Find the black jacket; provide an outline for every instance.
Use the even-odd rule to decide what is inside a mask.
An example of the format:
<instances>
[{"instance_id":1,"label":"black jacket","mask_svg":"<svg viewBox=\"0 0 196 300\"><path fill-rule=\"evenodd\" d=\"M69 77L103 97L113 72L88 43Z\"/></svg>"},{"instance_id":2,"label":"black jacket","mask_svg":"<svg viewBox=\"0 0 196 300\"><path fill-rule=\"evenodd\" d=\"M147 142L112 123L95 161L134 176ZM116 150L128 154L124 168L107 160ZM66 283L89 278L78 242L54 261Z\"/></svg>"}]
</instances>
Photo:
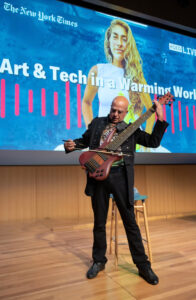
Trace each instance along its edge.
<instances>
[{"instance_id":1,"label":"black jacket","mask_svg":"<svg viewBox=\"0 0 196 300\"><path fill-rule=\"evenodd\" d=\"M137 144L147 147L155 148L159 146L165 130L169 124L165 121L161 122L162 121L157 120L153 130L152 134L149 134L144 131L137 129L134 134L129 137L121 146L123 153L131 154L131 156L124 156L124 161L126 170L129 189L129 202L133 203L134 170L134 155L135 149ZM75 139L76 147L81 149L89 147L89 149L95 149L99 147L100 139L102 133L106 126L109 122L109 117L97 117L89 124L88 128L82 136L83 138ZM92 196L94 191L95 179L87 177L87 183L86 187L85 192L88 196ZM117 124L117 130L120 134L128 125L124 121Z\"/></svg>"}]
</instances>

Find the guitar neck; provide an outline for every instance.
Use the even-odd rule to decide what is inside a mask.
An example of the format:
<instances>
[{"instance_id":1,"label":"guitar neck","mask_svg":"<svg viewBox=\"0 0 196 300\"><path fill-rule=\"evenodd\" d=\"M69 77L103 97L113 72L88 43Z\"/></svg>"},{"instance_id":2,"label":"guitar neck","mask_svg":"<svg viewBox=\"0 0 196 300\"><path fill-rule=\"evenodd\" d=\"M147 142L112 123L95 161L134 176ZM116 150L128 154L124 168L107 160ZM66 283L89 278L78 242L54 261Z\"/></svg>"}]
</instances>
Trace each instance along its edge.
<instances>
[{"instance_id":1,"label":"guitar neck","mask_svg":"<svg viewBox=\"0 0 196 300\"><path fill-rule=\"evenodd\" d=\"M156 108L155 104L153 104L153 106L136 120L135 122L131 124L121 133L120 133L116 139L108 144L105 148L105 149L113 151L117 150L125 140L135 132L141 125L143 123L154 113Z\"/></svg>"}]
</instances>

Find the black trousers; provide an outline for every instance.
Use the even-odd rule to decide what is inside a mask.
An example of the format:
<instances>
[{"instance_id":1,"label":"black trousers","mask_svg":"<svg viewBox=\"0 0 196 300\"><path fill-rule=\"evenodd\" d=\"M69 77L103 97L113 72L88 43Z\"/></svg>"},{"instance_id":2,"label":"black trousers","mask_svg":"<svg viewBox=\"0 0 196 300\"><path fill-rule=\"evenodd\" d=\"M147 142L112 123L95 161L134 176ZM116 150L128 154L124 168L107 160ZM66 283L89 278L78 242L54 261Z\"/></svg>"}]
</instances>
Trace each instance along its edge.
<instances>
[{"instance_id":1,"label":"black trousers","mask_svg":"<svg viewBox=\"0 0 196 300\"><path fill-rule=\"evenodd\" d=\"M106 224L109 205L109 198L111 193L114 195L116 203L122 219L126 233L128 241L129 247L132 257L133 261L138 268L144 268L150 264L146 255L141 236L140 231L135 219L134 206L129 204L128 197L128 189L125 169L121 167L112 167L108 177L103 181L96 181L94 194L92 197L92 204L94 215L94 227L93 231L94 239L92 255L94 262L100 262L105 263L107 262L106 253L107 246L106 237Z\"/></svg>"}]
</instances>

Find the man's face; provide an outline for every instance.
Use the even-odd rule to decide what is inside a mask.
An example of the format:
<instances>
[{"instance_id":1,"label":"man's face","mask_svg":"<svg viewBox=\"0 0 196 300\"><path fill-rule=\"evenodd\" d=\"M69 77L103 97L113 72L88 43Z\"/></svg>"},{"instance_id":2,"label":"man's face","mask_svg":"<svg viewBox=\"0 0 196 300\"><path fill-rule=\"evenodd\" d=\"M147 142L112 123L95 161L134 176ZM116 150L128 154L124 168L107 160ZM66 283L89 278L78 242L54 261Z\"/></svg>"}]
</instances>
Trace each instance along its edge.
<instances>
[{"instance_id":1,"label":"man's face","mask_svg":"<svg viewBox=\"0 0 196 300\"><path fill-rule=\"evenodd\" d=\"M125 103L121 102L117 101L119 102L113 102L111 108L109 116L111 122L115 124L119 123L119 122L123 121L127 113L127 105Z\"/></svg>"}]
</instances>

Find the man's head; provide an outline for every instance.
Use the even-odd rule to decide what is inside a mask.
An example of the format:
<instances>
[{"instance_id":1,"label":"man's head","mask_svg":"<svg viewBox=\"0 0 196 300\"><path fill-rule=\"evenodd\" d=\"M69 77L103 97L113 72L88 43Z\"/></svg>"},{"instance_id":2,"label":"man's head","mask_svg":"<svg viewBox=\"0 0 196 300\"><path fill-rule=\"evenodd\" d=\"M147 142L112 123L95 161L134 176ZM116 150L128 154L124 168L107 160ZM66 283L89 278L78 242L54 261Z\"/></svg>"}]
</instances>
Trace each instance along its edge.
<instances>
[{"instance_id":1,"label":"man's head","mask_svg":"<svg viewBox=\"0 0 196 300\"><path fill-rule=\"evenodd\" d=\"M118 96L116 97L115 97L111 105L111 108L109 116L111 122L115 124L116 124L122 121L125 117L127 113L128 109L129 102L126 97L122 96Z\"/></svg>"}]
</instances>

